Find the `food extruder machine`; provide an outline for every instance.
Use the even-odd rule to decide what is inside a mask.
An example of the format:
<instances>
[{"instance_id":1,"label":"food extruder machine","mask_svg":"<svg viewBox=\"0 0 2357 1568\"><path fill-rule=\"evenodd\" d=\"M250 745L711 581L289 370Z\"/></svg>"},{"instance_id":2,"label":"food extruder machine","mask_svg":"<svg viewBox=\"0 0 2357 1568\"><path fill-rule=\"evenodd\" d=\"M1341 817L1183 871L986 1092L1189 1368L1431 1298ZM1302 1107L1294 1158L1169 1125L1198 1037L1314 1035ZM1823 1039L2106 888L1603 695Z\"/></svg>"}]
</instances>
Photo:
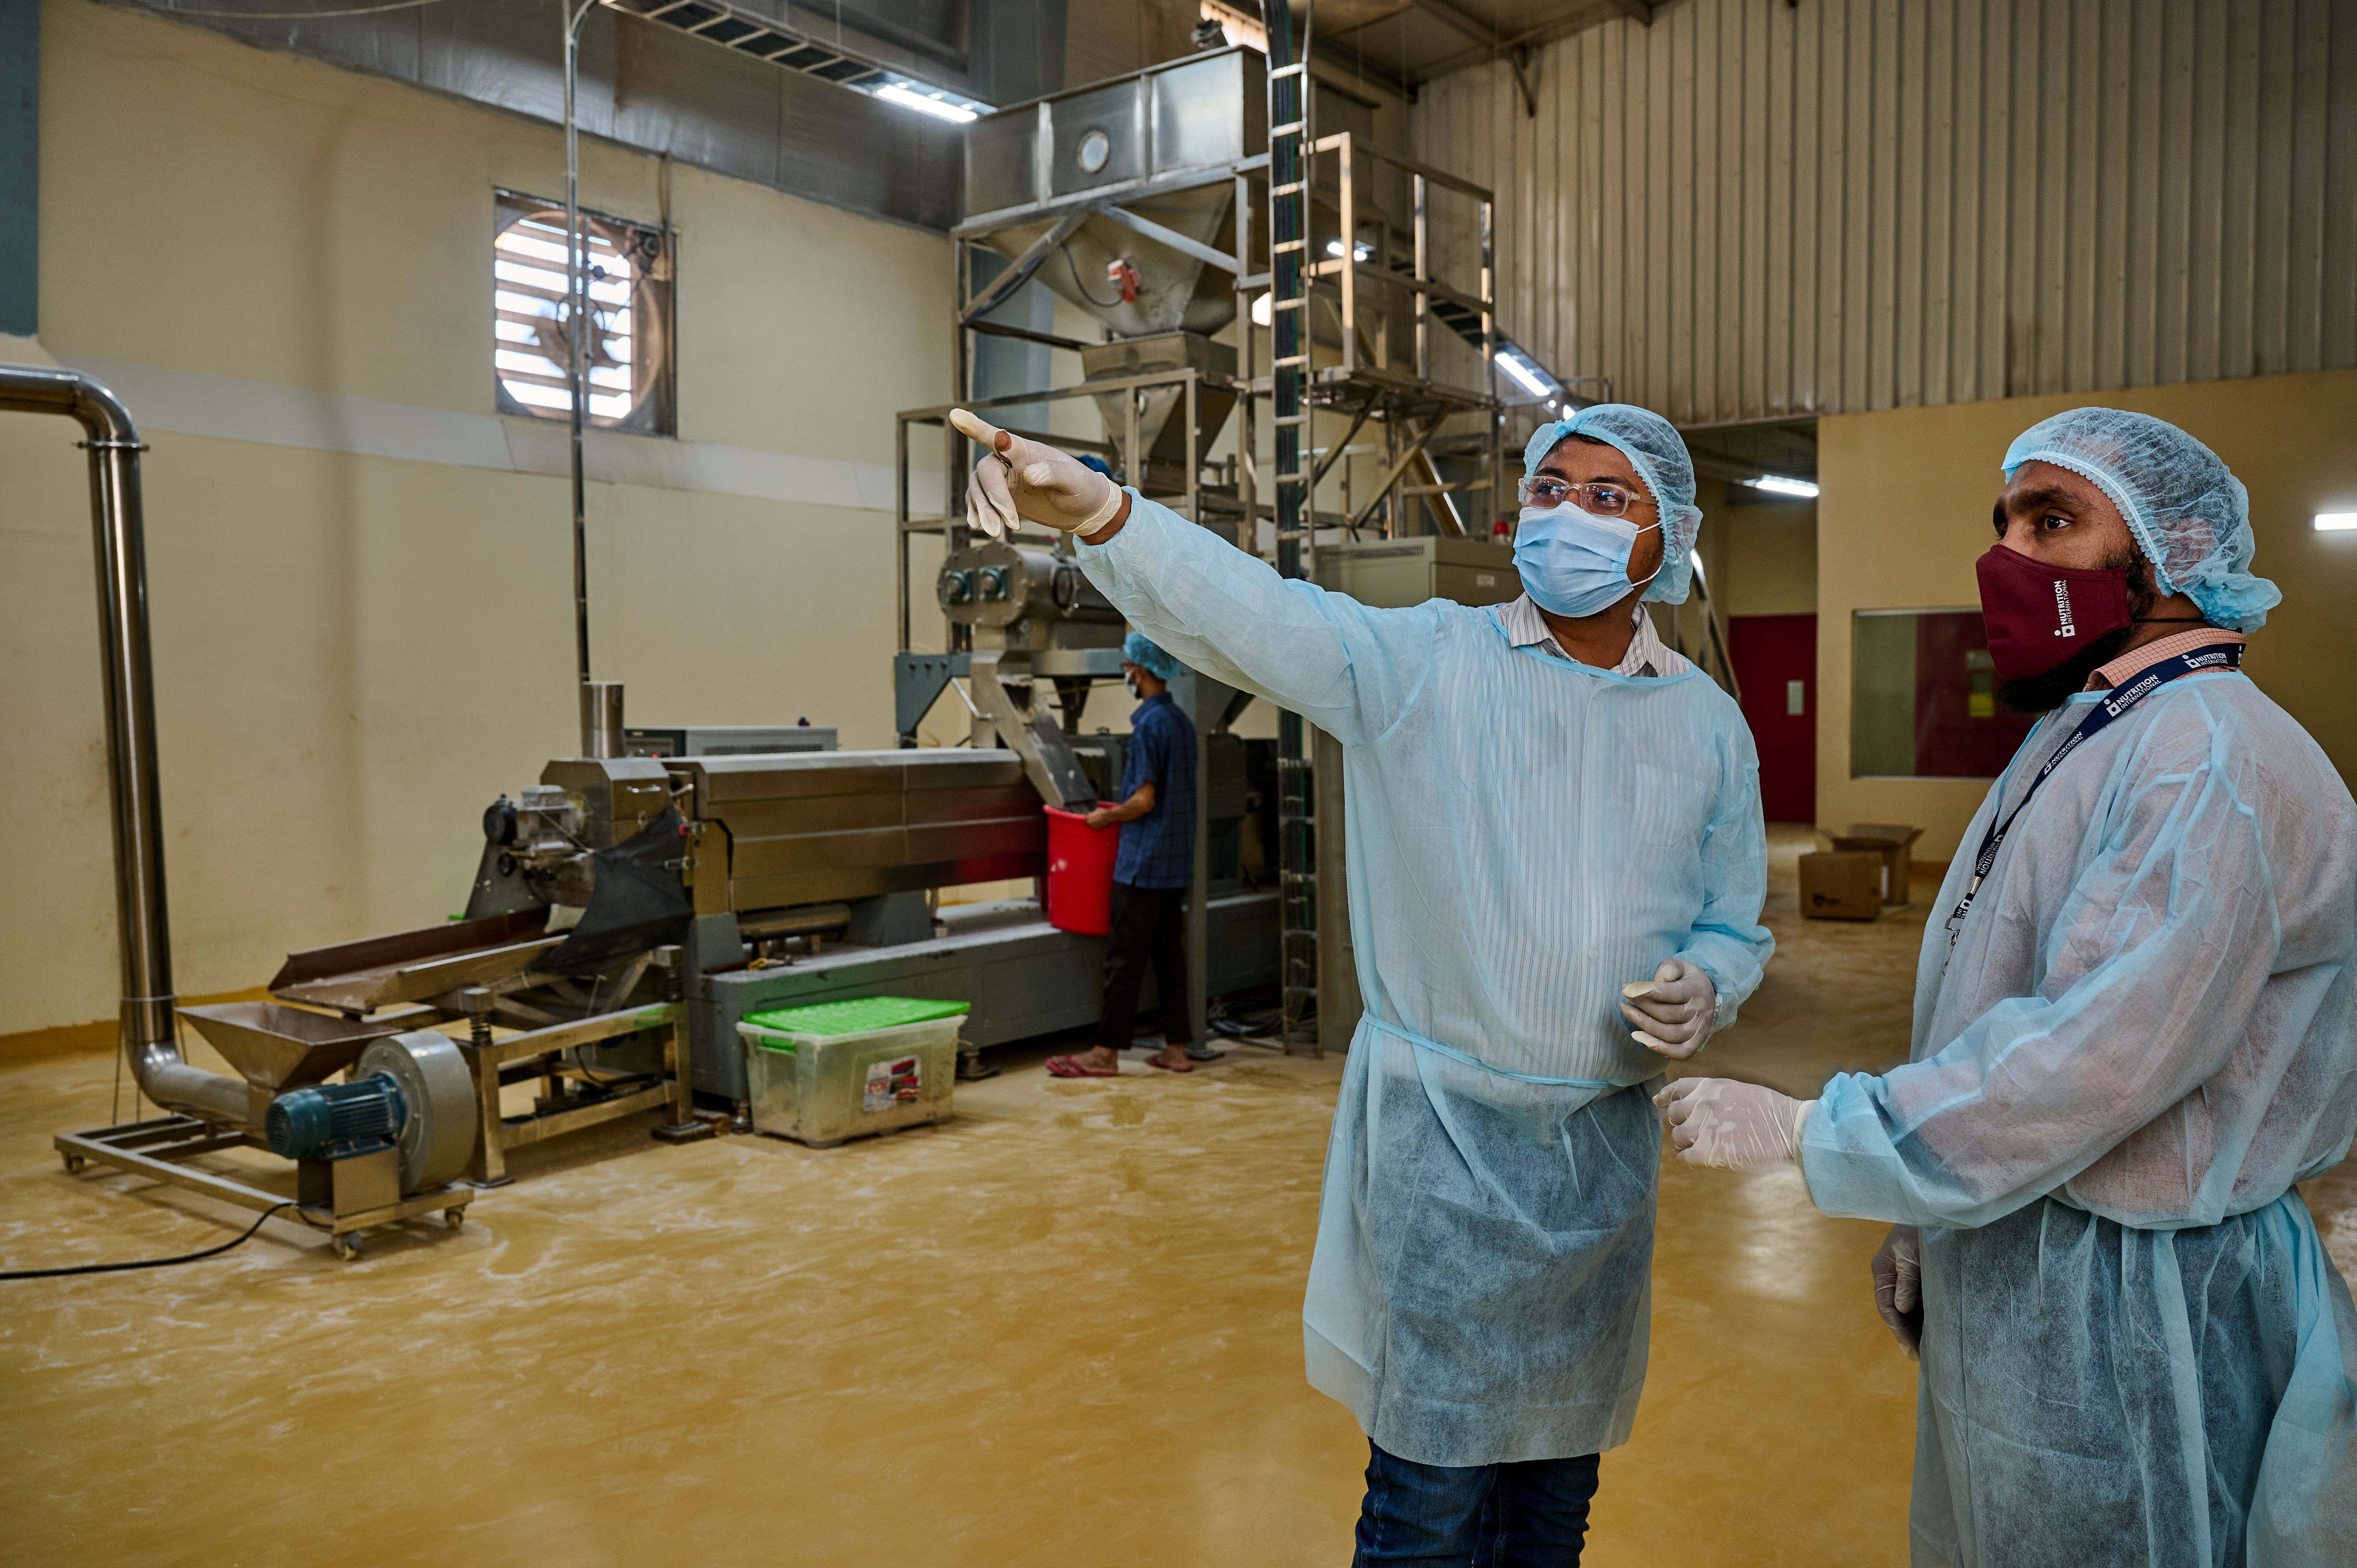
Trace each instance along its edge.
<instances>
[{"instance_id":1,"label":"food extruder machine","mask_svg":"<svg viewBox=\"0 0 2357 1568\"><path fill-rule=\"evenodd\" d=\"M123 990L122 1045L138 1090L161 1114L54 1138L70 1172L95 1162L265 1213L291 1210L350 1258L367 1229L439 1211L454 1227L521 1145L654 1109L666 1140L711 1135L691 1111L698 1090L744 1112L748 1092L737 1023L767 1007L887 992L969 1001L966 1049L1092 1023L1099 1012L1102 941L1047 925L1034 899L942 908L940 890L1043 873L1046 804L1075 805L1117 789L1123 737L1076 734L1091 684L1119 674L1120 620L1064 555L1001 544L974 546L945 561L936 592L970 646L950 658L900 655L894 668L904 732L961 676L974 727L960 748L655 757L627 756L619 686L597 688L589 757L551 761L535 786L490 804L466 917L435 927L293 954L268 986L272 1002L180 1007L171 981L135 424L113 393L85 374L44 367L0 366L0 409L66 415L85 426L98 555ZM1273 981L1276 949L1275 896L1242 890L1252 795L1274 802L1267 746L1225 733L1241 695L1191 676L1177 684L1200 731L1190 1012L1200 1028L1205 994ZM200 1069L181 1051L183 1020L220 1049L235 1076ZM277 1176L216 1156L264 1149L293 1164ZM530 1109L511 1109L509 1092L529 1083Z\"/></svg>"}]
</instances>

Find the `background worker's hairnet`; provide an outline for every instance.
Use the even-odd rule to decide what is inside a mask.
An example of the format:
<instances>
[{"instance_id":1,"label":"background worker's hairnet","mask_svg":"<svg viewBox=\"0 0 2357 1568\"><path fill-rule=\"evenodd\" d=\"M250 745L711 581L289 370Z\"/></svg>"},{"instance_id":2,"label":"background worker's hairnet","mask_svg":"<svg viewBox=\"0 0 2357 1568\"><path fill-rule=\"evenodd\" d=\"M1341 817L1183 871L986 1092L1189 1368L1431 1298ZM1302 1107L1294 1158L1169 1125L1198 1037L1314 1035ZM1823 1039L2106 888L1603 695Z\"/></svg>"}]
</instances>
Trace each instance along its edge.
<instances>
[{"instance_id":1,"label":"background worker's hairnet","mask_svg":"<svg viewBox=\"0 0 2357 1568\"><path fill-rule=\"evenodd\" d=\"M2023 463L2049 461L2082 475L2100 487L2117 507L2152 567L2161 596L2183 592L2214 625L2243 631L2256 629L2282 596L2274 584L2248 570L2255 550L2245 489L2215 454L2183 430L2150 415L2091 406L2066 412L2040 422L2018 436L2006 452L2002 467L2008 481Z\"/></svg>"},{"instance_id":2,"label":"background worker's hairnet","mask_svg":"<svg viewBox=\"0 0 2357 1568\"><path fill-rule=\"evenodd\" d=\"M1171 655L1140 633L1132 631L1125 636L1123 650L1125 658L1157 679L1168 682L1175 678L1180 667L1178 661Z\"/></svg>"},{"instance_id":3,"label":"background worker's hairnet","mask_svg":"<svg viewBox=\"0 0 2357 1568\"><path fill-rule=\"evenodd\" d=\"M1568 418L1542 424L1525 446L1525 478L1535 472L1544 456L1566 437L1575 435L1603 442L1626 455L1655 502L1661 517L1664 553L1663 566L1641 597L1646 602L1684 603L1692 579L1692 552L1703 515L1695 505L1695 481L1690 455L1675 429L1661 416L1634 405L1609 403L1581 409Z\"/></svg>"}]
</instances>

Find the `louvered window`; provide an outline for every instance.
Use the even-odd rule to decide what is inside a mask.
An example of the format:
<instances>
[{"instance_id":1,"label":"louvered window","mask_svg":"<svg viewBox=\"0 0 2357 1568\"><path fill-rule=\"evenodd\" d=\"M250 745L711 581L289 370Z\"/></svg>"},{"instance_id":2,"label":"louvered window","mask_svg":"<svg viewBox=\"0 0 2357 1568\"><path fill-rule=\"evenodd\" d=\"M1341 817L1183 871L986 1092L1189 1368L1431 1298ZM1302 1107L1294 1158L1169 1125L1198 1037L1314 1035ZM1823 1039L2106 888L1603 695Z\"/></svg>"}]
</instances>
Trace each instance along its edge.
<instances>
[{"instance_id":1,"label":"louvered window","mask_svg":"<svg viewBox=\"0 0 2357 1568\"><path fill-rule=\"evenodd\" d=\"M675 432L672 391L672 251L662 230L585 210L590 327L585 348L588 417L592 425L666 435ZM500 413L564 420L569 413L570 309L566 295L564 205L502 190L498 194L493 261L495 314L493 356Z\"/></svg>"}]
</instances>

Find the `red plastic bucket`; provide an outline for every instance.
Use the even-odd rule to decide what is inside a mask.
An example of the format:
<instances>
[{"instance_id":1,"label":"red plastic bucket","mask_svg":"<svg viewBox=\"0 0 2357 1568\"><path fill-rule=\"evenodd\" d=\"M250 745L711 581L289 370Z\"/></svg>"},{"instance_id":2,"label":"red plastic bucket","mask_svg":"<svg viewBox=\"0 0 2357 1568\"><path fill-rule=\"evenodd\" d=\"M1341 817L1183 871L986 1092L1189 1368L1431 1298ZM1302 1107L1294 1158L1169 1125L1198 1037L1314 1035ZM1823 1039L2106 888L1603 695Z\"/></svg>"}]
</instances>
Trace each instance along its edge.
<instances>
[{"instance_id":1,"label":"red plastic bucket","mask_svg":"<svg viewBox=\"0 0 2357 1568\"><path fill-rule=\"evenodd\" d=\"M1057 928L1081 935L1103 936L1110 930L1110 897L1120 833L1118 826L1092 829L1087 825L1085 814L1045 806L1049 826L1044 898L1046 917Z\"/></svg>"}]
</instances>

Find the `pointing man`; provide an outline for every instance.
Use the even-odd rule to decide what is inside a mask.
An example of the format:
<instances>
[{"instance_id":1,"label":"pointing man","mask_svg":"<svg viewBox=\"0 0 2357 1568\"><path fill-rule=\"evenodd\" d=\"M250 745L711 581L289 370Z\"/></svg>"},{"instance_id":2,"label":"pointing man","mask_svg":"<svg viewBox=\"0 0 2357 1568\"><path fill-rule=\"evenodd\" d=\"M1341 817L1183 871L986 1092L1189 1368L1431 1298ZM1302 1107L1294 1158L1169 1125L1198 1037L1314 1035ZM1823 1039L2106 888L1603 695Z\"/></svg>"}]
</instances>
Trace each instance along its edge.
<instances>
[{"instance_id":1,"label":"pointing man","mask_svg":"<svg viewBox=\"0 0 2357 1568\"><path fill-rule=\"evenodd\" d=\"M1371 1440L1359 1563L1577 1563L1601 1450L1627 1440L1643 1373L1659 1136L1644 1095L1663 1056L1690 1056L1755 986L1771 941L1759 923L1765 850L1752 744L1733 701L1657 639L1640 601L1684 598L1695 526L1691 463L1674 430L1643 409L1607 404L1543 428L1529 445L1515 557L1527 596L1495 610L1445 603L1378 610L1295 580L1048 447L953 415L987 449L968 494L969 514L994 531L1024 519L1079 533L1082 568L1132 622L1189 665L1302 714L1340 741L1345 756L1350 912L1364 1010L1351 1052L1328 1155L1319 1232L1303 1316L1310 1381L1351 1409Z\"/></svg>"}]
</instances>

